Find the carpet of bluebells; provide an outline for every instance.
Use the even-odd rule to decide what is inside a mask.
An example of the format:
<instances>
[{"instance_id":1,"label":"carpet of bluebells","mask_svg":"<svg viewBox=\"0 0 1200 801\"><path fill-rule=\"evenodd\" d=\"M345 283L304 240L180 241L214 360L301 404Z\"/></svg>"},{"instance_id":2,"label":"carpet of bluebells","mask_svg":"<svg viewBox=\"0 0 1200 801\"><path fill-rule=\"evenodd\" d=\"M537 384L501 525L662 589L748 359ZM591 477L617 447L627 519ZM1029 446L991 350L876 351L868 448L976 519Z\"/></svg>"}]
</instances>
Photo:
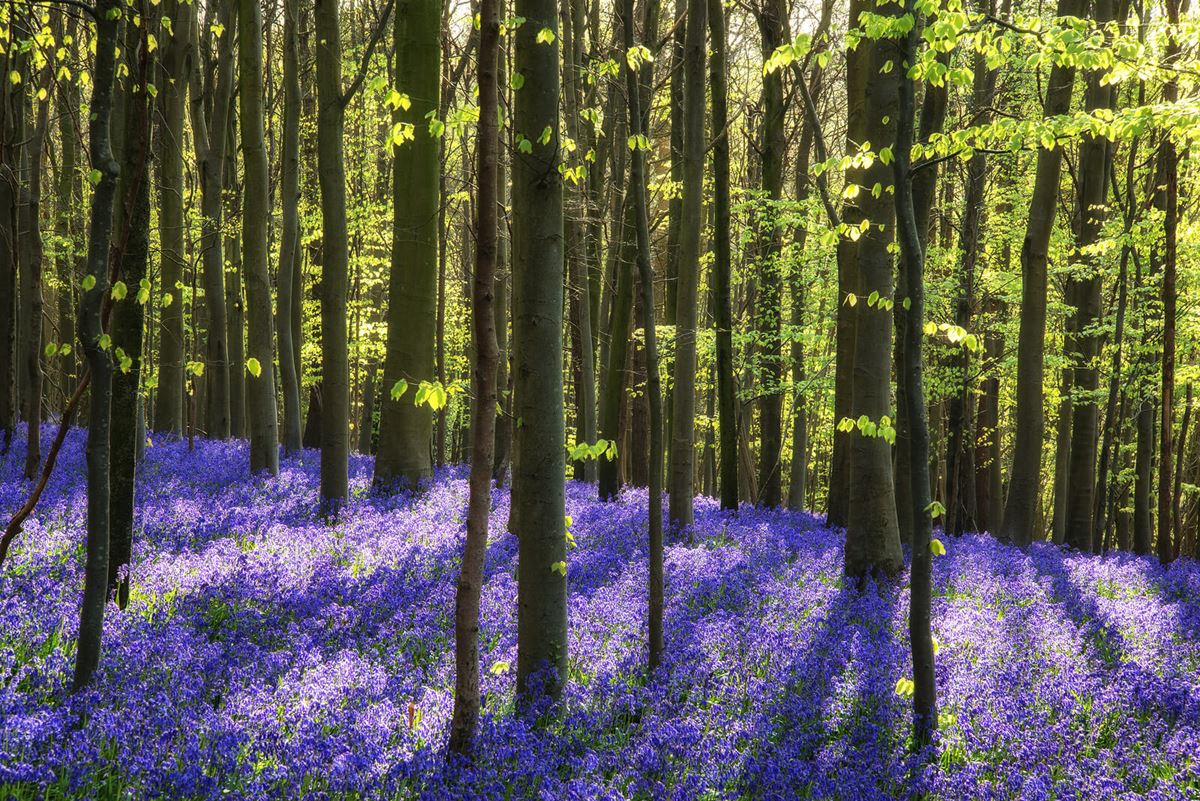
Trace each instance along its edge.
<instances>
[{"instance_id":1,"label":"carpet of bluebells","mask_svg":"<svg viewBox=\"0 0 1200 801\"><path fill-rule=\"evenodd\" d=\"M562 706L536 726L514 712L516 539L506 531L508 493L496 490L482 608L484 719L475 764L447 763L444 746L451 712L453 599L466 504L465 473L449 468L421 497L371 497L369 458L353 458L353 501L337 525L316 516L317 455L286 459L278 479L250 479L244 443L153 443L141 468L133 591L127 611L108 610L101 670L93 689L69 695L82 576L84 493L82 434L73 433L45 497L0 575L0 798L323 799L891 799L922 791L937 799L1200 799L1200 565L1184 561L1164 570L1151 560L1120 554L1100 558L1072 555L1042 543L1023 553L982 535L952 539L935 565L934 614L942 730L935 755L921 768L909 756L909 700L896 694L897 680L909 676L905 583L856 592L842 580L842 535L805 514L745 509L735 516L699 499L695 542L667 544L666 666L648 682L644 674L647 570L645 494L630 490L617 504L600 504L590 486L567 486L575 547L569 554L570 676ZM23 446L18 440L0 468L0 512L6 518L29 490L19 477Z\"/></svg>"}]
</instances>

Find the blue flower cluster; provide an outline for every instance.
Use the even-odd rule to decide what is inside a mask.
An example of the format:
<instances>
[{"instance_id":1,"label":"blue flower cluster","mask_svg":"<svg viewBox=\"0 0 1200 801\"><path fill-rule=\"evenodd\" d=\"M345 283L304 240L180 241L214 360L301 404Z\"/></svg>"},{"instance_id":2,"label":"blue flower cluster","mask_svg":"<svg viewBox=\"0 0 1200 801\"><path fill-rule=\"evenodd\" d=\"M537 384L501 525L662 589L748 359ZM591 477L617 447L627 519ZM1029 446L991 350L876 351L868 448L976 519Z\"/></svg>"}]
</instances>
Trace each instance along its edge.
<instances>
[{"instance_id":1,"label":"blue flower cluster","mask_svg":"<svg viewBox=\"0 0 1200 801\"><path fill-rule=\"evenodd\" d=\"M101 669L90 690L68 694L82 582L85 499L82 434L73 432L43 502L0 572L0 798L125 799L893 799L921 792L938 799L1200 799L1200 564L1182 561L1166 569L1133 555L1079 556L1042 544L1022 553L983 535L953 539L935 563L934 621L942 724L934 756L920 762L909 756L909 701L896 693L897 680L909 676L905 581L856 592L842 581L842 536L805 514L745 509L735 515L698 500L696 544L671 541L666 552L665 665L646 678L647 496L629 490L618 504L599 503L591 486L569 484L570 676L561 706L536 724L514 713L516 541L506 530L508 494L496 490L481 616L484 716L475 763L447 762L445 749L452 704L454 590L465 526L466 474L448 469L421 496L370 496L370 459L352 460L353 500L338 524L328 526L316 514L317 455L285 459L279 478L249 480L244 443L155 441L141 467L132 595L127 611L107 613ZM26 496L20 441L0 465L0 510L7 516Z\"/></svg>"}]
</instances>

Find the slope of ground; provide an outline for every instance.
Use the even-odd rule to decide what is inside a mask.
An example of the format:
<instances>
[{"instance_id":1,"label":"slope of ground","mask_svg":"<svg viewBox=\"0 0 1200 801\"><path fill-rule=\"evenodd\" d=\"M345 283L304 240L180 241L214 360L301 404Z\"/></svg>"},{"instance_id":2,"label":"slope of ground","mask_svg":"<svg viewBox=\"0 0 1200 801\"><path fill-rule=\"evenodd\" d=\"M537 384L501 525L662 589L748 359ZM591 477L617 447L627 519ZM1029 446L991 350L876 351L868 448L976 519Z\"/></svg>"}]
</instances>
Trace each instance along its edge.
<instances>
[{"instance_id":1,"label":"slope of ground","mask_svg":"<svg viewBox=\"0 0 1200 801\"><path fill-rule=\"evenodd\" d=\"M370 460L352 462L353 502L340 523L329 527L315 518L316 454L285 461L279 479L250 481L243 443L155 443L142 466L132 600L126 612L108 611L101 671L93 690L68 695L83 564L83 439L73 433L45 500L0 572L0 798L128 798L865 799L905 797L912 789L907 700L896 694L896 680L909 675L904 584L855 593L841 581L841 536L807 515L747 510L733 516L699 501L696 544L667 546L666 668L648 684L643 674L647 576L644 493L627 492L620 504L600 504L589 486L570 485L570 682L560 713L539 730L512 715L517 542L506 531L508 493L496 490L482 616L485 717L480 755L474 767L444 766L453 679L453 592L464 527L466 485L461 471L446 471L421 498L368 498ZM1025 554L981 535L950 540L935 566L934 614L943 728L936 761L915 781L941 799L1200 799L1200 565L1186 561L1168 568L1128 555L1081 557L1039 544ZM0 511L7 517L28 491L19 478L22 445L17 442L0 469Z\"/></svg>"}]
</instances>

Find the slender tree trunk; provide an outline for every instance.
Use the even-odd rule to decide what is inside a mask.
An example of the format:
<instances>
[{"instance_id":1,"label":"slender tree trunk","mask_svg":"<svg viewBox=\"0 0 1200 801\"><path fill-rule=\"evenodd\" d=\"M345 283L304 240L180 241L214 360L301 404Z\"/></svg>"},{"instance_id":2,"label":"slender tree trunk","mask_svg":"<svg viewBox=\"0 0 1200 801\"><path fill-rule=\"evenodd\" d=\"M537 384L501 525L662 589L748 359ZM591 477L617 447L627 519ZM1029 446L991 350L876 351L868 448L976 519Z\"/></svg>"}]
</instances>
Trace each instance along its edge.
<instances>
[{"instance_id":1,"label":"slender tree trunk","mask_svg":"<svg viewBox=\"0 0 1200 801\"><path fill-rule=\"evenodd\" d=\"M693 525L695 410L695 388L697 363L696 338L703 187L703 166L705 151L705 126L706 80L705 71L707 12L707 0L687 0L687 15L682 66L684 73L681 225L677 255L675 354L674 377L672 393L669 498L669 518L673 526L689 528Z\"/></svg>"},{"instance_id":2,"label":"slender tree trunk","mask_svg":"<svg viewBox=\"0 0 1200 801\"><path fill-rule=\"evenodd\" d=\"M29 188L25 214L28 221L24 235L28 242L28 263L21 266L28 277L25 285L27 292L23 301L29 308L29 346L26 353L26 370L28 405L26 413L27 445L24 473L25 479L34 479L38 473L41 462L41 446L40 431L43 414L43 369L42 365L43 297L42 277L43 273L44 249L41 228L41 210L43 154L49 119L49 100L36 102L35 123L29 147ZM41 71L38 83L48 92L52 89L52 72L48 61Z\"/></svg>"},{"instance_id":3,"label":"slender tree trunk","mask_svg":"<svg viewBox=\"0 0 1200 801\"><path fill-rule=\"evenodd\" d=\"M366 366L359 430L358 452L363 455L369 455L373 453L375 404L378 391L376 384L376 375L378 371L378 364L371 360Z\"/></svg>"},{"instance_id":4,"label":"slender tree trunk","mask_svg":"<svg viewBox=\"0 0 1200 801\"><path fill-rule=\"evenodd\" d=\"M1136 554L1147 555L1152 552L1153 524L1151 506L1151 492L1155 443L1154 419L1155 407L1154 401L1148 398L1142 400L1137 419L1137 438L1135 464L1134 503L1132 549Z\"/></svg>"},{"instance_id":5,"label":"slender tree trunk","mask_svg":"<svg viewBox=\"0 0 1200 801\"><path fill-rule=\"evenodd\" d=\"M716 372L718 403L720 497L722 509L736 510L738 506L738 451L737 410L733 369L730 218L730 165L727 108L726 50L727 44L724 9L721 0L709 0L708 6L712 53L710 63L710 81L712 89L712 127L713 131L712 160L714 203L714 258L712 274L715 312Z\"/></svg>"},{"instance_id":6,"label":"slender tree trunk","mask_svg":"<svg viewBox=\"0 0 1200 801\"><path fill-rule=\"evenodd\" d=\"M223 192L233 83L234 41L230 2L223 0L209 0L207 19L227 28L226 34L216 38L216 54L210 69L193 69L190 76L190 99L192 111L193 136L201 193L201 250L203 266L204 305L207 318L205 351L206 361L204 380L207 412L207 434L222 440L231 434L231 394L223 228ZM193 43L201 41L197 2L192 2L190 29ZM211 33L211 21L206 28ZM202 85L201 78L209 76Z\"/></svg>"},{"instance_id":7,"label":"slender tree trunk","mask_svg":"<svg viewBox=\"0 0 1200 801\"><path fill-rule=\"evenodd\" d=\"M577 359L575 396L576 402L576 442L593 443L597 440L595 346L591 321L590 278L592 271L586 229L588 202L586 181L575 180L569 193L571 215L567 224L569 273L573 292L571 300L576 346L572 356ZM584 50L583 9L582 0L564 0L564 33L563 44L567 61L564 85L564 112L567 134L578 143L584 143L584 134L581 128L580 108L583 101L581 85L587 66ZM586 459L576 464L575 478L590 483L597 482L597 460ZM584 163L578 149L573 160L568 157L567 166Z\"/></svg>"},{"instance_id":8,"label":"slender tree trunk","mask_svg":"<svg viewBox=\"0 0 1200 801\"><path fill-rule=\"evenodd\" d=\"M237 168L237 155L239 151L238 132L239 120L231 112L230 123L227 132L225 178L226 220L243 220L243 226L226 225L225 251L228 263L226 289L227 331L230 392L230 432L232 437L242 439L247 438L247 372L244 366L247 360L246 321L246 307L243 294L244 242L246 233L243 215L245 211L244 193L246 177L244 171L240 183ZM233 99L235 105L241 101L237 98Z\"/></svg>"},{"instance_id":9,"label":"slender tree trunk","mask_svg":"<svg viewBox=\"0 0 1200 801\"><path fill-rule=\"evenodd\" d=\"M1123 368L1122 358L1128 290L1127 271L1130 252L1127 246L1122 252L1118 282L1118 302L1114 330L1115 338L1106 405L1104 433L1100 453L1100 463L1097 471L1096 504L1097 513L1092 533L1092 551L1098 553L1102 551L1104 538L1110 521L1109 508L1115 488L1116 463L1118 454L1114 453L1114 443L1122 421L1118 402Z\"/></svg>"},{"instance_id":10,"label":"slender tree trunk","mask_svg":"<svg viewBox=\"0 0 1200 801\"><path fill-rule=\"evenodd\" d=\"M349 259L346 217L346 189L343 138L346 98L342 91L339 11L337 0L316 0L314 18L316 39L316 79L318 95L318 169L321 194L323 255L321 284L322 374L320 500L326 514L334 514L348 499L349 424L350 410L347 320Z\"/></svg>"},{"instance_id":11,"label":"slender tree trunk","mask_svg":"<svg viewBox=\"0 0 1200 801\"><path fill-rule=\"evenodd\" d=\"M684 65L685 42L687 29L684 23L690 7L689 0L675 0L671 16L673 23L668 61L669 89L668 103L670 127L669 142L670 180L677 191L671 193L667 205L667 227L664 322L667 326L677 323L679 250L682 227L682 197L678 189L684 181L683 155L685 146L685 87L688 80ZM649 44L654 42L646 29L642 36ZM642 102L643 109L648 110L647 104Z\"/></svg>"},{"instance_id":12,"label":"slender tree trunk","mask_svg":"<svg viewBox=\"0 0 1200 801\"><path fill-rule=\"evenodd\" d=\"M904 331L907 341L904 350L905 392L907 396L909 444L908 489L912 496L913 530L909 629L913 668L914 745L918 750L928 746L938 725L933 641L931 627L932 570L930 492L924 469L931 457L924 391L922 342L924 307L924 250L917 223L911 162L915 109L914 82L904 74L899 83L898 116L894 152L895 213L909 303ZM919 28L914 22L906 35L901 53L901 63L915 63ZM916 18L914 0L907 0L905 12Z\"/></svg>"},{"instance_id":13,"label":"slender tree trunk","mask_svg":"<svg viewBox=\"0 0 1200 801\"><path fill-rule=\"evenodd\" d=\"M80 90L74 81L59 82L58 103L56 110L60 146L56 185L55 229L62 249L57 260L56 269L59 287L57 295L57 331L64 407L79 377L79 361L75 347L75 292L81 277L81 265L85 258L81 251L78 220L82 184L78 168L78 146L75 122L80 107ZM54 31L75 41L77 26L75 18L59 9L52 13ZM65 34L61 22L66 17Z\"/></svg>"},{"instance_id":14,"label":"slender tree trunk","mask_svg":"<svg viewBox=\"0 0 1200 801\"><path fill-rule=\"evenodd\" d=\"M1179 557L1183 545L1181 511L1183 474L1184 470L1184 461L1188 443L1189 428L1191 417L1193 389L1192 384L1188 382L1185 392L1185 402L1179 437L1179 446L1176 456L1172 494L1171 492L1173 525L1171 531L1173 547L1172 559Z\"/></svg>"},{"instance_id":15,"label":"slender tree trunk","mask_svg":"<svg viewBox=\"0 0 1200 801\"><path fill-rule=\"evenodd\" d=\"M440 3L435 0L400 0L394 24L396 75L401 76L408 101L393 110L393 245L389 284L387 335L379 440L374 480L377 487L415 486L432 475L431 445L434 419L428 406L413 403L419 382L434 380L435 355L434 346L438 316L439 249L439 138L430 135L426 115L438 112L441 86Z\"/></svg>"},{"instance_id":16,"label":"slender tree trunk","mask_svg":"<svg viewBox=\"0 0 1200 801\"><path fill-rule=\"evenodd\" d=\"M137 302L136 291L146 274L149 254L151 129L151 98L146 88L151 78L151 59L146 38L156 19L148 2L138 2L136 9L140 25L126 24L124 49L130 68L127 89L122 153L112 256L114 262L119 264L120 284L126 286L125 294L114 296L111 331L117 369L112 378L110 449L110 555L108 567L109 592L116 594L119 606L124 609L129 595L129 580L122 570L131 564L133 535L138 442L145 437L140 428L140 380L144 325L144 304Z\"/></svg>"},{"instance_id":17,"label":"slender tree trunk","mask_svg":"<svg viewBox=\"0 0 1200 801\"><path fill-rule=\"evenodd\" d=\"M20 206L22 152L25 145L26 94L21 77L26 71L28 56L15 46L2 55L4 80L0 84L0 434L3 438L0 453L7 454L17 425L19 401L17 380L19 371L18 332L20 314L18 305ZM10 26L17 37L24 36L18 23ZM15 83L6 76L16 74L20 80Z\"/></svg>"},{"instance_id":18,"label":"slender tree trunk","mask_svg":"<svg viewBox=\"0 0 1200 801\"><path fill-rule=\"evenodd\" d=\"M1157 554L1164 565L1174 559L1175 547L1173 540L1171 474L1174 415L1173 399L1175 378L1177 310L1177 290L1178 170L1179 157L1174 139L1166 134L1160 144L1158 165L1161 205L1164 214L1162 257L1163 273L1161 293L1163 309L1163 341L1160 418L1160 447L1158 489L1158 521ZM1171 25L1164 60L1173 65L1179 58L1180 48L1176 32L1180 17L1180 0L1165 0L1168 21ZM1163 103L1172 104L1178 99L1178 82L1173 72L1163 91Z\"/></svg>"},{"instance_id":19,"label":"slender tree trunk","mask_svg":"<svg viewBox=\"0 0 1200 801\"><path fill-rule=\"evenodd\" d=\"M99 663L104 614L108 593L109 545L109 436L113 364L110 350L101 346L102 326L102 307L109 291L108 263L114 204L119 167L113 156L109 131L112 108L119 21L117 0L98 0L90 108L89 142L90 163L101 174L93 190L87 262L90 289L85 290L81 299L77 327L91 378L89 423L86 450L87 498L87 536L83 594L73 684L75 691L88 685Z\"/></svg>"},{"instance_id":20,"label":"slender tree trunk","mask_svg":"<svg viewBox=\"0 0 1200 801\"><path fill-rule=\"evenodd\" d=\"M476 202L475 265L472 298L472 336L476 354L471 434L474 440L471 452L466 540L456 596L455 623L455 697L450 739L451 752L470 753L480 712L479 664L479 612L487 545L495 435L498 351L493 290L499 251L498 219L500 206L499 185L498 64L501 0L482 0L480 12L480 38L478 60L479 104L480 113L476 147L478 192Z\"/></svg>"},{"instance_id":21,"label":"slender tree trunk","mask_svg":"<svg viewBox=\"0 0 1200 801\"><path fill-rule=\"evenodd\" d=\"M230 367L240 375L250 374L247 390L250 437L250 468L253 473L264 470L275 476L279 469L278 429L274 371L274 338L267 240L270 207L268 195L268 167L263 134L264 109L263 102L262 11L257 0L238 0L240 130L244 169L242 256L244 262L248 318L247 361ZM328 394L328 376L323 376Z\"/></svg>"},{"instance_id":22,"label":"slender tree trunk","mask_svg":"<svg viewBox=\"0 0 1200 801\"><path fill-rule=\"evenodd\" d=\"M192 14L177 0L164 0L162 13L173 20L175 34L164 39L160 64L159 97L162 115L157 134L161 290L159 308L159 352L156 402L152 426L155 431L180 436L183 432L184 344L184 306L182 289L186 265L184 205L184 128L188 86L192 69L191 40Z\"/></svg>"},{"instance_id":23,"label":"slender tree trunk","mask_svg":"<svg viewBox=\"0 0 1200 801\"><path fill-rule=\"evenodd\" d=\"M664 646L663 623L664 596L663 559L662 489L663 453L662 395L659 376L653 276L650 260L649 226L646 205L645 153L636 147L630 154L630 187L636 228L637 256L647 378L647 398L649 409L649 457L648 494L649 504L648 669L651 674L660 666ZM645 135L637 71L627 64L626 80L629 130L634 137ZM625 51L630 52L634 46L633 0L622 0L622 15ZM640 68L650 70L649 65L643 64Z\"/></svg>"},{"instance_id":24,"label":"slender tree trunk","mask_svg":"<svg viewBox=\"0 0 1200 801\"><path fill-rule=\"evenodd\" d=\"M292 454L301 448L301 419L299 375L297 369L297 351L299 343L294 341L292 324L293 306L301 304L303 299L296 292L295 274L299 269L299 141L301 94L299 75L299 45L298 40L299 0L284 0L283 77L284 92L280 190L282 221L278 278L278 296L276 320L279 350L280 374L283 398L283 444L285 453Z\"/></svg>"},{"instance_id":25,"label":"slender tree trunk","mask_svg":"<svg viewBox=\"0 0 1200 801\"><path fill-rule=\"evenodd\" d=\"M955 534L982 528L979 519L976 456L978 435L975 429L978 417L972 413L971 351L964 347L955 356L956 383L955 392L950 399L947 455L950 490L946 501L948 530ZM985 216L988 160L986 152L976 151L968 162L966 191L963 200L959 296L956 303L956 324L970 331L975 302L975 281L980 252L983 246L982 228ZM989 69L986 58L977 52L974 56L974 82L971 106L974 119L982 123L991 120L999 68ZM996 14L996 1L992 0L981 4L988 13ZM1001 18L1007 18L1011 1L1005 0Z\"/></svg>"},{"instance_id":26,"label":"slender tree trunk","mask_svg":"<svg viewBox=\"0 0 1200 801\"><path fill-rule=\"evenodd\" d=\"M1043 396L1048 246L1054 224L1063 148L1039 149L1033 191L1021 254L1022 278L1022 298L1017 359L1016 422L1012 469L1000 538L1020 545L1028 545L1034 536L1041 474L1042 443L1044 428ZM1046 87L1043 114L1047 119L1067 113L1070 109L1075 75L1074 62L1062 62L1052 66ZM1089 0L1058 0L1056 16L1083 17Z\"/></svg>"}]
</instances>

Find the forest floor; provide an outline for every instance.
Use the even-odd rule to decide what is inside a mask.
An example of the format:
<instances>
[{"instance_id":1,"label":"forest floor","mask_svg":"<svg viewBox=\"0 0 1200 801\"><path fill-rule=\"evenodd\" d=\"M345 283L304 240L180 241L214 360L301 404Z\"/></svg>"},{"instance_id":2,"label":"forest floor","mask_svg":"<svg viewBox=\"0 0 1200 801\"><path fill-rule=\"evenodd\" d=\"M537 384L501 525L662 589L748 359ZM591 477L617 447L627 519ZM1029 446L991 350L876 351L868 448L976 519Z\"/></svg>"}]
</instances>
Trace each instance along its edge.
<instances>
[{"instance_id":1,"label":"forest floor","mask_svg":"<svg viewBox=\"0 0 1200 801\"><path fill-rule=\"evenodd\" d=\"M423 497L369 497L370 459L352 462L353 502L334 527L316 518L317 455L286 459L279 479L250 481L243 443L155 443L141 469L132 599L125 612L109 607L100 673L92 690L68 695L82 582L84 493L82 434L71 436L43 503L0 572L0 798L115 798L862 799L908 797L915 785L939 799L1200 799L1200 564L1182 561L1167 569L1133 555L1077 556L1040 543L1024 554L983 535L946 539L947 555L935 561L934 621L942 728L935 758L916 777L907 750L910 700L897 694L897 681L909 675L905 582L857 593L842 582L842 536L806 514L745 510L734 516L698 500L695 544L668 543L665 667L648 685L644 675L647 565L645 494L630 490L617 504L599 504L593 488L569 483L570 678L559 714L537 729L514 714L516 540L504 531L509 496L496 490L482 611L484 722L475 766L445 765L453 681L452 616L467 491L463 470L446 470ZM6 518L26 495L20 440L0 467L0 510Z\"/></svg>"}]
</instances>

